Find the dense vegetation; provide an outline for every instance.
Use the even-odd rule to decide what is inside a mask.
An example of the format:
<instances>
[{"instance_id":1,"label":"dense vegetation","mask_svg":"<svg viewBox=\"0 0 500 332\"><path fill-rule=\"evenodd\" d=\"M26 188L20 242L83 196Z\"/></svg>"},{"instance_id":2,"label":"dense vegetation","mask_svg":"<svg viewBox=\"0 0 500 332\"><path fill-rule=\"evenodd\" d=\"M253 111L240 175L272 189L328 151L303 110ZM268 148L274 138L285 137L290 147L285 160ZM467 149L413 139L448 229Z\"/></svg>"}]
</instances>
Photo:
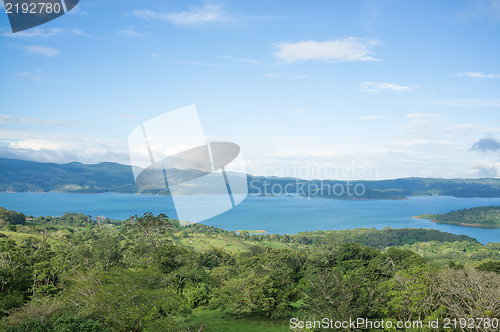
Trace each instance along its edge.
<instances>
[{"instance_id":1,"label":"dense vegetation","mask_svg":"<svg viewBox=\"0 0 500 332\"><path fill-rule=\"evenodd\" d=\"M77 192L88 193L111 192L136 192L137 188L134 182L132 171L130 166L122 165L115 163L101 163L94 165L87 165L76 162L66 164L42 163L11 159L0 158L0 191L27 192Z\"/></svg>"},{"instance_id":2,"label":"dense vegetation","mask_svg":"<svg viewBox=\"0 0 500 332\"><path fill-rule=\"evenodd\" d=\"M454 224L461 225L483 227L487 228L500 227L500 206L488 206L486 207L476 207L468 209L462 209L444 214L429 214L420 216L421 218L430 219L438 223Z\"/></svg>"},{"instance_id":3,"label":"dense vegetation","mask_svg":"<svg viewBox=\"0 0 500 332\"><path fill-rule=\"evenodd\" d=\"M439 179L411 178L376 181L351 181L313 180L309 181L293 178L267 177L249 176L247 178L250 193L260 195L285 194L344 199L403 199L410 196L435 195L462 197L500 197L500 179ZM65 164L42 163L19 160L0 158L0 191L27 192L67 192L98 193L105 192L169 194L169 189L140 189L136 186L130 166L113 163L101 163L93 165L87 165L76 162ZM207 176L197 184L208 188L214 188L213 177ZM178 172L172 169L169 173L175 182ZM237 176L247 176L241 174Z\"/></svg>"},{"instance_id":4,"label":"dense vegetation","mask_svg":"<svg viewBox=\"0 0 500 332\"><path fill-rule=\"evenodd\" d=\"M58 217L28 218L17 212L0 209L0 218L3 228L0 232L0 313L3 331L198 331L203 325L206 331L289 331L290 319L313 319L324 316L338 321L358 317L391 320L422 320L471 317L500 318L500 244L482 245L468 237L421 229L391 230L362 229L346 231L302 233L295 235L253 235L246 232L236 233L198 224L183 227L166 216L147 214L121 222L71 213Z\"/></svg>"}]
</instances>

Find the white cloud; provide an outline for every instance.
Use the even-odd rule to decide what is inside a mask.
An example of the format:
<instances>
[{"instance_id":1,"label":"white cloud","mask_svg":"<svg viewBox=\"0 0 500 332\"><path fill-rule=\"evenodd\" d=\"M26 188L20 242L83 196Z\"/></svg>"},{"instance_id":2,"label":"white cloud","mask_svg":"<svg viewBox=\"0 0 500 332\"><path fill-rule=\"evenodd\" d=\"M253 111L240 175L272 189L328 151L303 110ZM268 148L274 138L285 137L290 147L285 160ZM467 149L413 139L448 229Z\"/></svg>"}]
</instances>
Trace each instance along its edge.
<instances>
[{"instance_id":1,"label":"white cloud","mask_svg":"<svg viewBox=\"0 0 500 332\"><path fill-rule=\"evenodd\" d=\"M455 76L472 78L483 79L487 79L500 78L500 74L484 74L480 72L467 72L465 73L459 73L455 74Z\"/></svg>"},{"instance_id":2,"label":"white cloud","mask_svg":"<svg viewBox=\"0 0 500 332\"><path fill-rule=\"evenodd\" d=\"M49 57L54 57L59 55L60 51L54 48L45 46L37 45L33 45L35 46L24 46L18 47L21 49L30 54L39 55Z\"/></svg>"},{"instance_id":3,"label":"white cloud","mask_svg":"<svg viewBox=\"0 0 500 332\"><path fill-rule=\"evenodd\" d=\"M52 28L50 29L30 29L15 33L7 32L3 32L2 35L6 37L13 38L26 38L26 39L30 38L34 39L39 38L45 38L52 37L57 35L66 34L81 36L88 37L94 37L87 34L79 29L73 29L73 30L57 28Z\"/></svg>"},{"instance_id":4,"label":"white cloud","mask_svg":"<svg viewBox=\"0 0 500 332\"><path fill-rule=\"evenodd\" d=\"M2 128L0 131L0 141L8 145L0 144L0 157L48 162L62 163L66 162L77 161L88 163L96 163L104 161L113 161L123 163L129 163L128 150L126 144L123 140L115 139L103 139L89 133L70 128L67 132L59 131L42 131L41 125L67 126L76 124L67 121L44 119L33 119L25 118L19 120L25 123L39 124L36 130L28 130L16 128ZM0 124L6 121L11 122L16 119L11 117L2 115L0 118Z\"/></svg>"},{"instance_id":5,"label":"white cloud","mask_svg":"<svg viewBox=\"0 0 500 332\"><path fill-rule=\"evenodd\" d=\"M74 15L85 15L88 13L81 9L80 10L80 6L77 6L75 7L65 14Z\"/></svg>"},{"instance_id":6,"label":"white cloud","mask_svg":"<svg viewBox=\"0 0 500 332\"><path fill-rule=\"evenodd\" d=\"M33 151L48 150L57 150L61 148L63 144L60 142L51 141L47 141L32 139L26 139L28 140L20 141L16 141L12 142L9 144L9 148L14 149L35 150Z\"/></svg>"},{"instance_id":7,"label":"white cloud","mask_svg":"<svg viewBox=\"0 0 500 332\"><path fill-rule=\"evenodd\" d=\"M373 56L374 52L370 49L380 43L376 40L370 40L354 37L346 37L344 38L338 38L334 40L321 42L315 41L305 41L294 43L283 42L275 45L278 50L274 55L279 59L288 63L292 63L301 61L314 60L329 63L338 62L361 61L381 61Z\"/></svg>"},{"instance_id":8,"label":"white cloud","mask_svg":"<svg viewBox=\"0 0 500 332\"><path fill-rule=\"evenodd\" d=\"M264 75L272 79L306 79L310 77L309 75L288 74L278 73L268 73Z\"/></svg>"},{"instance_id":9,"label":"white cloud","mask_svg":"<svg viewBox=\"0 0 500 332\"><path fill-rule=\"evenodd\" d=\"M384 91L404 92L413 91L411 87L399 85L393 83L379 82L363 82L361 85L361 89L363 92L378 93Z\"/></svg>"},{"instance_id":10,"label":"white cloud","mask_svg":"<svg viewBox=\"0 0 500 332\"><path fill-rule=\"evenodd\" d=\"M474 163L472 172L474 176L479 177L497 177L500 173L500 163L496 162L492 162L485 160L479 160Z\"/></svg>"},{"instance_id":11,"label":"white cloud","mask_svg":"<svg viewBox=\"0 0 500 332\"><path fill-rule=\"evenodd\" d=\"M14 38L31 37L51 37L55 35L59 34L63 32L63 30L58 28L53 28L51 29L32 29L21 31L16 33L6 32L3 33L3 36Z\"/></svg>"},{"instance_id":12,"label":"white cloud","mask_svg":"<svg viewBox=\"0 0 500 332\"><path fill-rule=\"evenodd\" d=\"M299 109L295 110L286 112L286 114L299 114L304 113L308 111L307 109Z\"/></svg>"},{"instance_id":13,"label":"white cloud","mask_svg":"<svg viewBox=\"0 0 500 332\"><path fill-rule=\"evenodd\" d=\"M411 120L430 119L434 119L438 117L441 117L441 115L433 113L409 113L411 114L407 114L407 118Z\"/></svg>"},{"instance_id":14,"label":"white cloud","mask_svg":"<svg viewBox=\"0 0 500 332\"><path fill-rule=\"evenodd\" d=\"M244 58L237 58L236 60L237 62L246 63L251 63L256 64L254 63L259 63L259 61L258 60L246 57Z\"/></svg>"},{"instance_id":15,"label":"white cloud","mask_svg":"<svg viewBox=\"0 0 500 332\"><path fill-rule=\"evenodd\" d=\"M83 31L79 29L75 29L70 32L70 33L77 36L81 36L91 38L98 38L98 37L88 34Z\"/></svg>"},{"instance_id":16,"label":"white cloud","mask_svg":"<svg viewBox=\"0 0 500 332\"><path fill-rule=\"evenodd\" d=\"M173 24L180 25L193 25L207 23L212 23L226 21L230 20L230 19L223 10L221 5L214 5L206 4L205 6L191 9L193 10L171 13L157 12L150 10L133 10L130 14L139 18L146 19L157 19L167 21Z\"/></svg>"},{"instance_id":17,"label":"white cloud","mask_svg":"<svg viewBox=\"0 0 500 332\"><path fill-rule=\"evenodd\" d=\"M374 115L370 116L364 116L360 117L360 119L366 121L371 120L384 119L384 117L382 116L377 115Z\"/></svg>"},{"instance_id":18,"label":"white cloud","mask_svg":"<svg viewBox=\"0 0 500 332\"><path fill-rule=\"evenodd\" d=\"M21 78L26 79L37 81L38 81L42 80L43 76L42 71L36 71L34 72L20 72L16 73L16 76Z\"/></svg>"},{"instance_id":19,"label":"white cloud","mask_svg":"<svg viewBox=\"0 0 500 332\"><path fill-rule=\"evenodd\" d=\"M72 121L65 120L51 119L27 118L19 118L4 114L0 114L0 125L18 123L30 125L41 126L58 126L63 127L83 125ZM30 77L30 72L26 74Z\"/></svg>"},{"instance_id":20,"label":"white cloud","mask_svg":"<svg viewBox=\"0 0 500 332\"><path fill-rule=\"evenodd\" d=\"M131 28L127 29L119 30L117 33L122 36L129 37L140 37L145 36L145 34L137 31L135 30L136 29Z\"/></svg>"},{"instance_id":21,"label":"white cloud","mask_svg":"<svg viewBox=\"0 0 500 332\"><path fill-rule=\"evenodd\" d=\"M488 127L485 126L480 124L459 124L461 125L456 125L446 130L448 132L452 134L459 135L486 135L499 134L500 132L500 128Z\"/></svg>"},{"instance_id":22,"label":"white cloud","mask_svg":"<svg viewBox=\"0 0 500 332\"><path fill-rule=\"evenodd\" d=\"M416 132L420 134L424 134L428 131L432 130L433 128L442 124L443 118L440 114L426 113L412 113L407 115L408 122L402 125L414 132Z\"/></svg>"},{"instance_id":23,"label":"white cloud","mask_svg":"<svg viewBox=\"0 0 500 332\"><path fill-rule=\"evenodd\" d=\"M225 55L220 55L222 56L217 56L217 58L224 59L230 61L241 63L254 64L260 63L260 61L258 60L247 57L237 57Z\"/></svg>"},{"instance_id":24,"label":"white cloud","mask_svg":"<svg viewBox=\"0 0 500 332\"><path fill-rule=\"evenodd\" d=\"M104 161L111 161L123 163L129 163L128 150L121 143L111 141L103 142L97 139L93 139L89 138L83 139L75 137L67 137L63 140L61 136L61 139L27 139L15 141L11 140L7 147L0 147L0 156L3 157L37 161L63 163L75 161L86 163L96 163Z\"/></svg>"},{"instance_id":25,"label":"white cloud","mask_svg":"<svg viewBox=\"0 0 500 332\"><path fill-rule=\"evenodd\" d=\"M470 108L474 109L481 108L496 108L500 107L500 98L456 98L452 99L426 99L410 100L411 104L420 104L426 106L440 106L460 108Z\"/></svg>"}]
</instances>

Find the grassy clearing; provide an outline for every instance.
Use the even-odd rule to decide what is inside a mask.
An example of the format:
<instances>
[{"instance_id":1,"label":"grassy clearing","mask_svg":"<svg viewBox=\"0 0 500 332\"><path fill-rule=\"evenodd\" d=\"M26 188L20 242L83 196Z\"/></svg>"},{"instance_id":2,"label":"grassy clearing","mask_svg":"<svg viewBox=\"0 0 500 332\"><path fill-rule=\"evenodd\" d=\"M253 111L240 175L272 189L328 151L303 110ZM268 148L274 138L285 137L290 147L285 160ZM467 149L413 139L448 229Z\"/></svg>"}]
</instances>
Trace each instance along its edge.
<instances>
[{"instance_id":1,"label":"grassy clearing","mask_svg":"<svg viewBox=\"0 0 500 332\"><path fill-rule=\"evenodd\" d=\"M241 238L220 234L215 235L199 234L191 234L186 238L178 238L174 240L175 244L192 248L196 250L203 250L210 246L221 248L229 252L242 251L249 251L252 246L259 245L263 245L278 249L293 249L298 246L276 241L257 241L250 239L245 240Z\"/></svg>"},{"instance_id":2,"label":"grassy clearing","mask_svg":"<svg viewBox=\"0 0 500 332\"><path fill-rule=\"evenodd\" d=\"M201 325L205 325L205 329L204 332L253 332L257 331L262 332L281 332L290 331L289 326L289 321L281 319L271 319L268 317L237 317L225 315L224 313L216 311L204 311L195 311L192 316L188 318L186 323L191 331L198 331Z\"/></svg>"},{"instance_id":3,"label":"grassy clearing","mask_svg":"<svg viewBox=\"0 0 500 332\"><path fill-rule=\"evenodd\" d=\"M247 232L251 234L267 234L267 232L263 230L238 230L235 232L239 233L243 232Z\"/></svg>"},{"instance_id":4,"label":"grassy clearing","mask_svg":"<svg viewBox=\"0 0 500 332\"><path fill-rule=\"evenodd\" d=\"M0 233L6 235L8 238L9 239L16 241L17 244L21 243L24 239L32 237L41 238L41 236L37 234L33 234L21 233L9 231L0 231Z\"/></svg>"},{"instance_id":5,"label":"grassy clearing","mask_svg":"<svg viewBox=\"0 0 500 332\"><path fill-rule=\"evenodd\" d=\"M262 244L263 244L276 249L290 249L292 248L288 245L283 243L270 241L263 241Z\"/></svg>"},{"instance_id":6,"label":"grassy clearing","mask_svg":"<svg viewBox=\"0 0 500 332\"><path fill-rule=\"evenodd\" d=\"M191 234L186 238L177 239L175 242L180 245L192 248L196 250L201 250L205 249L210 246L222 248L230 252L235 251L248 251L250 247L256 244L255 242L242 240L242 239L221 235L208 236L204 234Z\"/></svg>"}]
</instances>

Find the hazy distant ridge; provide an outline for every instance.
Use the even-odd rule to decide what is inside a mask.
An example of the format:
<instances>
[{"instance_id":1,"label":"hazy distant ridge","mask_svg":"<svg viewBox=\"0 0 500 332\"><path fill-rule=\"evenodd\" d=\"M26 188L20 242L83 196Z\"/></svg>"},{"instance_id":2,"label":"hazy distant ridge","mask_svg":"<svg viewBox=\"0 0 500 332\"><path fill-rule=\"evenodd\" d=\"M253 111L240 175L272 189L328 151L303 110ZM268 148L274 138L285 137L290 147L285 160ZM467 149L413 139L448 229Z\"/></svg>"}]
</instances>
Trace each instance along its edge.
<instances>
[{"instance_id":1,"label":"hazy distant ridge","mask_svg":"<svg viewBox=\"0 0 500 332\"><path fill-rule=\"evenodd\" d=\"M138 193L139 190L134 181L131 166L108 162L90 165L74 162L65 164L43 163L12 159L0 158L0 191L27 192L67 192L90 193L115 192L122 193ZM250 194L268 194L279 193L270 188L287 188L282 193L338 198L343 199L402 199L409 196L428 195L439 195L461 197L500 197L500 179L489 178L481 179L451 179L409 178L374 181L349 181L350 191L358 184L363 185L366 190L362 196L349 195L347 191L342 195L334 195L326 190L321 191L316 188L331 188L336 185L347 187L347 182L330 180L326 181L312 180L311 181L292 178L268 177L257 177L248 175L249 190ZM210 186L214 177L207 176L202 183L203 186ZM169 194L168 190L157 190L150 193Z\"/></svg>"}]
</instances>

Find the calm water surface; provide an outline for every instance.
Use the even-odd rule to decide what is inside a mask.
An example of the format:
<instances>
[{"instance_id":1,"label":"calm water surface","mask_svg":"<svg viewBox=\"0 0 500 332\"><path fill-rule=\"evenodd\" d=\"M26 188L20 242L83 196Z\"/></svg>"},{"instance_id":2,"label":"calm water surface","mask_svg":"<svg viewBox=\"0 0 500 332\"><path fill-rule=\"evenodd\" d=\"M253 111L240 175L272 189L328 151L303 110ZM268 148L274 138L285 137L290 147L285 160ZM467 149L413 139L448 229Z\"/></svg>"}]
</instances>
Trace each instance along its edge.
<instances>
[{"instance_id":1,"label":"calm water surface","mask_svg":"<svg viewBox=\"0 0 500 332\"><path fill-rule=\"evenodd\" d=\"M318 198L290 197L281 196L273 197L262 197L248 196L240 205L225 213L205 221L204 224L214 226L228 230L257 229L265 230L269 233L292 234L303 231L351 229L356 228L375 228L380 229L385 227L400 228L430 228L457 234L465 234L475 238L483 243L500 242L500 229L484 229L431 223L426 220L411 218L417 215L427 213L443 213L458 209L480 206L500 205L500 198L460 198L436 196L430 197L413 197L407 200L373 200L353 201ZM94 216L104 216L116 219L125 219L132 215L140 215L145 212L164 213L171 217L177 217L170 197L161 196L107 193L103 194L35 193L0 193L0 206L35 216L58 216L66 212L80 212Z\"/></svg>"}]
</instances>

